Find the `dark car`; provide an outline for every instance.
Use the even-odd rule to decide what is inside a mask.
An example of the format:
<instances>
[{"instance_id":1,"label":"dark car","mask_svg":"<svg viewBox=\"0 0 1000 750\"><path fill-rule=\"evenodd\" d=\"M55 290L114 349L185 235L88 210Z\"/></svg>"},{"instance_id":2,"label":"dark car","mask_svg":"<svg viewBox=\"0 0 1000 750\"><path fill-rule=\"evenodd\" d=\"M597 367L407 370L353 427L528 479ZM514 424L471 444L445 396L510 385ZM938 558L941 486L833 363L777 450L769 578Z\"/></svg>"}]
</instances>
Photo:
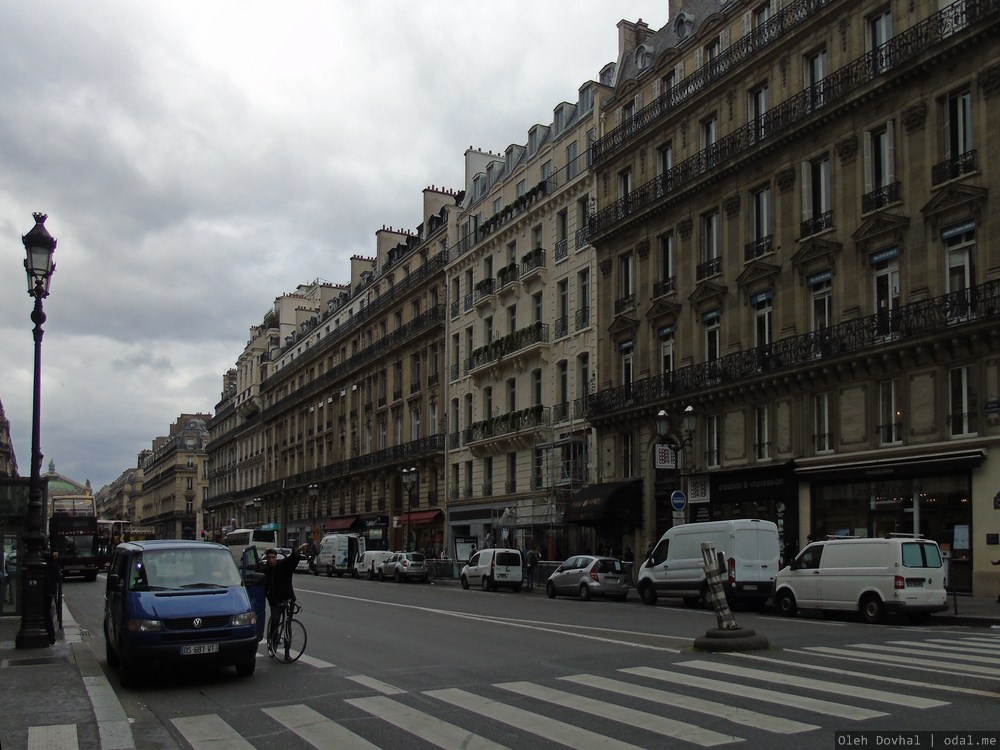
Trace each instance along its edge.
<instances>
[{"instance_id":1,"label":"dark car","mask_svg":"<svg viewBox=\"0 0 1000 750\"><path fill-rule=\"evenodd\" d=\"M559 595L579 596L582 600L589 600L594 596L603 596L626 600L629 592L629 576L622 561L615 558L586 555L577 555L567 559L553 572L546 583L546 592L551 599Z\"/></svg>"}]
</instances>

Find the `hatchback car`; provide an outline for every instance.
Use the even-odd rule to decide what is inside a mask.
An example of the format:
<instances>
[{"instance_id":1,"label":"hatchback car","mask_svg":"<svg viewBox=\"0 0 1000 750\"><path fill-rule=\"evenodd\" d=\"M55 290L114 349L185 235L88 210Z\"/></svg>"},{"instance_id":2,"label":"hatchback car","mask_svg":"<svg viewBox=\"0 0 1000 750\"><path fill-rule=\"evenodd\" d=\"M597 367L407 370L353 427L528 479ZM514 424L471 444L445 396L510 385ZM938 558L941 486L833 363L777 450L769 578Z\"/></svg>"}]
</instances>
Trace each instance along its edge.
<instances>
[{"instance_id":1,"label":"hatchback car","mask_svg":"<svg viewBox=\"0 0 1000 750\"><path fill-rule=\"evenodd\" d=\"M626 600L629 592L629 576L621 560L613 558L588 555L578 555L567 559L552 573L546 583L546 592L550 599L560 595L578 596L586 601L595 596L603 596Z\"/></svg>"},{"instance_id":2,"label":"hatchback car","mask_svg":"<svg viewBox=\"0 0 1000 750\"><path fill-rule=\"evenodd\" d=\"M311 572L309 558L307 555L301 555L294 572L303 572L307 573ZM279 559L287 557L293 553L291 548L280 547L276 548L279 555Z\"/></svg>"},{"instance_id":3,"label":"hatchback car","mask_svg":"<svg viewBox=\"0 0 1000 750\"><path fill-rule=\"evenodd\" d=\"M397 582L402 582L410 580L428 581L428 572L425 557L422 553L414 552L395 552L378 567L378 577L380 581L391 579Z\"/></svg>"}]
</instances>

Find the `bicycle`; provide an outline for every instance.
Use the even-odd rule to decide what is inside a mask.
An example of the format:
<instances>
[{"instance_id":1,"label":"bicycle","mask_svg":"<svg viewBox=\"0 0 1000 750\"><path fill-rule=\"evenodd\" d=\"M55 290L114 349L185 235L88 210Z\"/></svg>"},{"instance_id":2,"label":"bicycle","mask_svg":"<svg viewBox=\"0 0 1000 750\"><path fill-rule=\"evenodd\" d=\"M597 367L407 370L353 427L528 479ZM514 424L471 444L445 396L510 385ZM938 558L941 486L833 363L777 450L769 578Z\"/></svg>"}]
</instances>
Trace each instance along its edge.
<instances>
[{"instance_id":1,"label":"bicycle","mask_svg":"<svg viewBox=\"0 0 1000 750\"><path fill-rule=\"evenodd\" d=\"M294 600L287 600L280 605L278 624L272 635L269 631L268 644L268 652L270 657L280 662L289 663L297 661L303 654L306 646L307 636L304 625L293 616L301 611L301 606ZM283 654L283 660L279 655Z\"/></svg>"}]
</instances>

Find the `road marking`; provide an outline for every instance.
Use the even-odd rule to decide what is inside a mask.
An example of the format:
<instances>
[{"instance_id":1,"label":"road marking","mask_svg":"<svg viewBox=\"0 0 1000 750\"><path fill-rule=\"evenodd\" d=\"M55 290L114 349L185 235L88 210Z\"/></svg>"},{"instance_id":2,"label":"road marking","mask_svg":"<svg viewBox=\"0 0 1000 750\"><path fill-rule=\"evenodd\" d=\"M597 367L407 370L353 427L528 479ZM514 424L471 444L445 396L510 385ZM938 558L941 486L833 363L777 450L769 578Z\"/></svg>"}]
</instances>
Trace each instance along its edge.
<instances>
[{"instance_id":1,"label":"road marking","mask_svg":"<svg viewBox=\"0 0 1000 750\"><path fill-rule=\"evenodd\" d=\"M298 736L316 748L344 747L353 750L379 750L377 746L305 705L298 704L281 707L263 709L266 714L293 732Z\"/></svg>"},{"instance_id":2,"label":"road marking","mask_svg":"<svg viewBox=\"0 0 1000 750\"><path fill-rule=\"evenodd\" d=\"M28 737L27 750L79 750L76 724L64 724L62 725L34 726L28 728Z\"/></svg>"},{"instance_id":3,"label":"road marking","mask_svg":"<svg viewBox=\"0 0 1000 750\"><path fill-rule=\"evenodd\" d=\"M523 681L495 684L497 688L585 713L589 715L622 723L637 728L664 736L682 740L701 746L706 747L742 741L743 738L728 734L724 734L681 721L619 705L610 708L607 702Z\"/></svg>"},{"instance_id":4,"label":"road marking","mask_svg":"<svg viewBox=\"0 0 1000 750\"><path fill-rule=\"evenodd\" d=\"M698 676L675 673L660 669L645 667L638 667L619 670L626 673L673 683L776 704L800 708L819 713L854 720L864 720L886 715L885 712L871 710L814 698L764 689L756 687L751 691L744 685L703 678Z\"/></svg>"},{"instance_id":5,"label":"road marking","mask_svg":"<svg viewBox=\"0 0 1000 750\"><path fill-rule=\"evenodd\" d=\"M933 708L949 705L946 701L918 697L911 694L904 695L846 684L808 678L785 674L778 674L761 670L699 660L682 662L677 665L707 671L785 685L791 685L821 692L833 693L839 696L850 696L880 702L922 709Z\"/></svg>"},{"instance_id":6,"label":"road marking","mask_svg":"<svg viewBox=\"0 0 1000 750\"><path fill-rule=\"evenodd\" d=\"M541 715L454 688L438 690L426 691L425 695L518 729L573 748L600 748L604 750L641 750L637 746Z\"/></svg>"},{"instance_id":7,"label":"road marking","mask_svg":"<svg viewBox=\"0 0 1000 750\"><path fill-rule=\"evenodd\" d=\"M194 750L254 750L252 745L220 717L214 714L175 718L170 721L177 729Z\"/></svg>"},{"instance_id":8,"label":"road marking","mask_svg":"<svg viewBox=\"0 0 1000 750\"><path fill-rule=\"evenodd\" d=\"M987 649L977 649L965 647L944 645L932 642L892 641L893 646L884 646L882 650L900 653L917 653L922 655L962 661L973 661L977 663L986 664L1000 665L1000 653Z\"/></svg>"},{"instance_id":9,"label":"road marking","mask_svg":"<svg viewBox=\"0 0 1000 750\"><path fill-rule=\"evenodd\" d=\"M952 663L944 664L939 661L924 659L908 656L895 655L876 652L870 653L830 647L806 647L807 652L850 657L859 657L863 652L868 661L875 660L887 664L892 664L907 667L948 667L947 673L955 674L960 672L975 675L993 677L1000 676L1000 669ZM865 645L855 646L862 649L869 648ZM915 651L911 653L919 653Z\"/></svg>"},{"instance_id":10,"label":"road marking","mask_svg":"<svg viewBox=\"0 0 1000 750\"><path fill-rule=\"evenodd\" d=\"M969 643L966 641L958 641L943 639L928 639L928 643L934 644L934 648L951 651L956 651L970 653L989 654L991 655L996 654L1000 655L1000 643L995 644L981 643L977 642ZM915 645L911 642L901 641L893 641L894 644L906 644Z\"/></svg>"},{"instance_id":11,"label":"road marking","mask_svg":"<svg viewBox=\"0 0 1000 750\"><path fill-rule=\"evenodd\" d=\"M376 679L363 675L349 675L347 678L361 685L377 691L385 695L390 695L405 694L406 691Z\"/></svg>"},{"instance_id":12,"label":"road marking","mask_svg":"<svg viewBox=\"0 0 1000 750\"><path fill-rule=\"evenodd\" d=\"M449 723L384 696L375 696L367 698L347 699L346 702L438 747L450 750L457 748L472 750L508 750L506 747L458 726ZM332 746L327 743L324 747Z\"/></svg>"},{"instance_id":13,"label":"road marking","mask_svg":"<svg viewBox=\"0 0 1000 750\"><path fill-rule=\"evenodd\" d=\"M804 723L704 699L648 687L642 685L586 674L562 677L560 679L578 684L611 692L625 697L630 700L638 699L705 714L732 722L779 734L790 734L820 729L818 725Z\"/></svg>"}]
</instances>

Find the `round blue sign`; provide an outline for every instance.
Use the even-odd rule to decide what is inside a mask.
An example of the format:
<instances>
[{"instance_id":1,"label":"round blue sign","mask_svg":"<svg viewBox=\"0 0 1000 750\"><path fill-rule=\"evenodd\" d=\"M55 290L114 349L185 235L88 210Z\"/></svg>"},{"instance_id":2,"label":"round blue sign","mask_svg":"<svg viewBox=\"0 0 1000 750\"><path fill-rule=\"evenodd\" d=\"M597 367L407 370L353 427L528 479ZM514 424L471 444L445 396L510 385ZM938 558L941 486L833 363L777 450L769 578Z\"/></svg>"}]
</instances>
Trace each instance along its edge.
<instances>
[{"instance_id":1,"label":"round blue sign","mask_svg":"<svg viewBox=\"0 0 1000 750\"><path fill-rule=\"evenodd\" d=\"M674 510L680 511L685 509L687 503L687 499L683 491L677 490L671 493L670 499L671 505Z\"/></svg>"}]
</instances>

